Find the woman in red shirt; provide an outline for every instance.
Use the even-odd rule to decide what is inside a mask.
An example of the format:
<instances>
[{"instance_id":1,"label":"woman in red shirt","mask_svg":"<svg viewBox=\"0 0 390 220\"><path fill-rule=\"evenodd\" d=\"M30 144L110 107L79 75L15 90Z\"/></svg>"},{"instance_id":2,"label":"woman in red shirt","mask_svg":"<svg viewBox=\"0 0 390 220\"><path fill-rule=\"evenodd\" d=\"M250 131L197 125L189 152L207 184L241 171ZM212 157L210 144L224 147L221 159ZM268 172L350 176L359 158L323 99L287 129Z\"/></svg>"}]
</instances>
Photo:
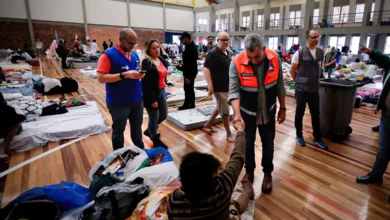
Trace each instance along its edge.
<instances>
[{"instance_id":1,"label":"woman in red shirt","mask_svg":"<svg viewBox=\"0 0 390 220\"><path fill-rule=\"evenodd\" d=\"M148 136L153 142L153 147L161 147L168 148L160 139L160 135L157 131L158 125L166 119L168 110L167 106L167 102L165 88L165 81L168 72L165 60L160 56L160 43L156 40L150 40L145 43L141 65L142 70L146 70L145 76L142 80L143 94L143 98L144 106L147 111L149 116L148 129L144 131L144 135Z\"/></svg>"}]
</instances>

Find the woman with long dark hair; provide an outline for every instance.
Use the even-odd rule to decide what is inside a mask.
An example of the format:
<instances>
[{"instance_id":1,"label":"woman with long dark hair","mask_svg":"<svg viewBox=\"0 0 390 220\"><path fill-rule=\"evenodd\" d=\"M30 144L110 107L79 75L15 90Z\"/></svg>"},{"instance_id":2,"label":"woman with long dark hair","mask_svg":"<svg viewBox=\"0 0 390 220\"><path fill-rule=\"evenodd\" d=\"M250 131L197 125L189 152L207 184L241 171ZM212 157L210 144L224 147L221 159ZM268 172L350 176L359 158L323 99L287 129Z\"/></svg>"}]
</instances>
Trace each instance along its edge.
<instances>
[{"instance_id":1,"label":"woman with long dark hair","mask_svg":"<svg viewBox=\"0 0 390 220\"><path fill-rule=\"evenodd\" d=\"M167 65L164 59L160 55L160 50L161 46L158 41L153 39L146 42L145 44L141 66L142 70L146 71L145 76L142 80L143 94L143 98L144 106L148 113L149 117L148 128L143 132L146 136L150 137L153 142L153 147L161 147L168 148L160 139L160 135L157 131L158 125L164 121L167 117L167 104L165 88L166 84L165 80L167 76Z\"/></svg>"}]
</instances>

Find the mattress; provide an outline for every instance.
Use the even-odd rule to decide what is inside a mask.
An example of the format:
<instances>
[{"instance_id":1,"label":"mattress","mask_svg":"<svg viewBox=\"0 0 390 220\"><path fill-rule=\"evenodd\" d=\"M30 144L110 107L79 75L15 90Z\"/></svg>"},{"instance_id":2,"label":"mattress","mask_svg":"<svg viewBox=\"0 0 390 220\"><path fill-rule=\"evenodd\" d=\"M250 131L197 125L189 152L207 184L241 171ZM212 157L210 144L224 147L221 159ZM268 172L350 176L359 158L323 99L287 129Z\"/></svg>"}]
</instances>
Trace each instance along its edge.
<instances>
[{"instance_id":1,"label":"mattress","mask_svg":"<svg viewBox=\"0 0 390 220\"><path fill-rule=\"evenodd\" d=\"M208 89L209 86L208 85L207 81L203 80L205 81L198 81L194 83L194 88L199 90Z\"/></svg>"},{"instance_id":2,"label":"mattress","mask_svg":"<svg viewBox=\"0 0 390 220\"><path fill-rule=\"evenodd\" d=\"M97 78L97 74L96 69L92 69L86 68L85 69L81 69L80 72L82 75L87 76L94 78Z\"/></svg>"},{"instance_id":3,"label":"mattress","mask_svg":"<svg viewBox=\"0 0 390 220\"><path fill-rule=\"evenodd\" d=\"M210 107L213 107L213 105L208 105L210 106L204 106L199 108L190 109L181 111L173 112L168 113L168 115L167 120L175 125L181 129L187 131L187 130L191 130L199 128L202 128L207 121L210 115L206 115L200 112L210 111ZM213 123L213 124L220 123L221 123L222 119L219 115ZM231 119L233 115L233 111L231 107L230 106L230 117Z\"/></svg>"},{"instance_id":4,"label":"mattress","mask_svg":"<svg viewBox=\"0 0 390 220\"><path fill-rule=\"evenodd\" d=\"M32 69L31 65L27 64L12 64L11 62L11 64L4 62L6 63L0 63L0 67L4 70L3 71L9 70L20 71L27 70L31 71Z\"/></svg>"},{"instance_id":5,"label":"mattress","mask_svg":"<svg viewBox=\"0 0 390 220\"><path fill-rule=\"evenodd\" d=\"M42 146L49 142L54 142L66 139L71 139L86 136L108 132L111 129L104 124L104 119L97 106L96 102L88 102L84 106L68 108L69 112L65 114L39 117L39 120L22 124L23 130L20 134L16 136L11 143L9 150L13 152L18 152L30 150L40 146ZM0 143L4 140L0 139Z\"/></svg>"},{"instance_id":6,"label":"mattress","mask_svg":"<svg viewBox=\"0 0 390 220\"><path fill-rule=\"evenodd\" d=\"M178 89L173 93L172 94L173 96L168 98L167 101L168 106L181 105L184 101L185 96L184 91L183 89ZM211 96L209 97L207 92L202 91L198 90L195 90L195 95L196 101L203 100L209 100L213 98Z\"/></svg>"}]
</instances>

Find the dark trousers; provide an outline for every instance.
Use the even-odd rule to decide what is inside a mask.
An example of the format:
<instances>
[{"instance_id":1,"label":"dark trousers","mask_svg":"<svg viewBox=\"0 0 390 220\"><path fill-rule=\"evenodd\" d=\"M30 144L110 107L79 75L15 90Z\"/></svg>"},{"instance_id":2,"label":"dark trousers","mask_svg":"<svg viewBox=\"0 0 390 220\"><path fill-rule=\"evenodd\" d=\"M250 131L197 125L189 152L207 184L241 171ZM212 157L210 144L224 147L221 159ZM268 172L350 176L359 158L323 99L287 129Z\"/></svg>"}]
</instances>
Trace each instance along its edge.
<instances>
[{"instance_id":1,"label":"dark trousers","mask_svg":"<svg viewBox=\"0 0 390 220\"><path fill-rule=\"evenodd\" d=\"M273 119L264 125L257 125L256 117L248 115L241 111L241 114L245 122L246 144L246 156L245 163L246 163L245 167L247 173L253 173L256 167L255 156L255 152L256 130L258 129L262 144L262 160L261 164L263 168L263 172L267 174L271 174L274 168L273 163L274 148L275 130L275 120Z\"/></svg>"},{"instance_id":2,"label":"dark trousers","mask_svg":"<svg viewBox=\"0 0 390 220\"><path fill-rule=\"evenodd\" d=\"M195 105L195 98L194 83L194 79L190 79L190 83L187 84L185 79L189 79L185 77L184 82L185 100L183 106L187 106L194 107Z\"/></svg>"},{"instance_id":3,"label":"dark trousers","mask_svg":"<svg viewBox=\"0 0 390 220\"><path fill-rule=\"evenodd\" d=\"M138 147L144 149L144 144L142 140L142 132L143 110L143 102L138 103L138 104L130 106L117 106L119 107L108 106L109 111L111 115L113 123L112 126L112 141L113 149L116 150L124 147L124 133L128 119L130 123L130 135L133 143Z\"/></svg>"},{"instance_id":4,"label":"dark trousers","mask_svg":"<svg viewBox=\"0 0 390 220\"><path fill-rule=\"evenodd\" d=\"M147 111L149 116L148 126L148 130L151 137L154 138L158 133L157 129L159 124L163 122L167 117L168 108L167 105L166 93L164 88L160 90L160 95L157 100L158 104L158 108L146 108Z\"/></svg>"},{"instance_id":5,"label":"dark trousers","mask_svg":"<svg viewBox=\"0 0 390 220\"><path fill-rule=\"evenodd\" d=\"M295 93L296 103L296 110L295 121L296 133L297 137L301 137L303 136L302 129L303 123L303 119L306 107L306 103L308 103L310 111L312 122L313 131L313 135L315 139L320 140L321 138L320 122L319 97L319 93L317 92L312 93L297 91L296 89Z\"/></svg>"},{"instance_id":6,"label":"dark trousers","mask_svg":"<svg viewBox=\"0 0 390 220\"><path fill-rule=\"evenodd\" d=\"M382 112L382 115L380 123L379 140L378 145L378 150L375 162L371 172L372 176L379 178L382 178L388 166L390 159L390 113Z\"/></svg>"},{"instance_id":7,"label":"dark trousers","mask_svg":"<svg viewBox=\"0 0 390 220\"><path fill-rule=\"evenodd\" d=\"M67 56L65 55L66 56L61 56L61 63L62 69L64 69L68 68L66 61L67 60Z\"/></svg>"}]
</instances>

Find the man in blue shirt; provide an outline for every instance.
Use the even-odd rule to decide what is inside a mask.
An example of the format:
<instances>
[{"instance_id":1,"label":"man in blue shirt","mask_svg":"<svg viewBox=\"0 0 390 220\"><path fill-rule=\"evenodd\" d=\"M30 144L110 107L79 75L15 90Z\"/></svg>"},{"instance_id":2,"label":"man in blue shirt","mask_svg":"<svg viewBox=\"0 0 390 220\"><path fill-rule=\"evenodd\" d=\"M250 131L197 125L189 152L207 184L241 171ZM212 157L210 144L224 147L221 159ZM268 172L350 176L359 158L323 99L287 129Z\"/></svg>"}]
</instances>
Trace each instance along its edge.
<instances>
[{"instance_id":1,"label":"man in blue shirt","mask_svg":"<svg viewBox=\"0 0 390 220\"><path fill-rule=\"evenodd\" d=\"M128 119L130 123L130 133L133 143L140 148L145 148L142 139L142 131L143 109L141 79L145 76L138 72L139 60L138 54L131 50L137 45L137 35L131 28L126 28L121 30L118 44L114 47L112 47L105 51L100 57L97 68L98 78L98 82L106 84L106 102L113 121L112 127L113 131L112 136L112 144L114 150L124 147L124 134L123 136Z\"/></svg>"}]
</instances>

